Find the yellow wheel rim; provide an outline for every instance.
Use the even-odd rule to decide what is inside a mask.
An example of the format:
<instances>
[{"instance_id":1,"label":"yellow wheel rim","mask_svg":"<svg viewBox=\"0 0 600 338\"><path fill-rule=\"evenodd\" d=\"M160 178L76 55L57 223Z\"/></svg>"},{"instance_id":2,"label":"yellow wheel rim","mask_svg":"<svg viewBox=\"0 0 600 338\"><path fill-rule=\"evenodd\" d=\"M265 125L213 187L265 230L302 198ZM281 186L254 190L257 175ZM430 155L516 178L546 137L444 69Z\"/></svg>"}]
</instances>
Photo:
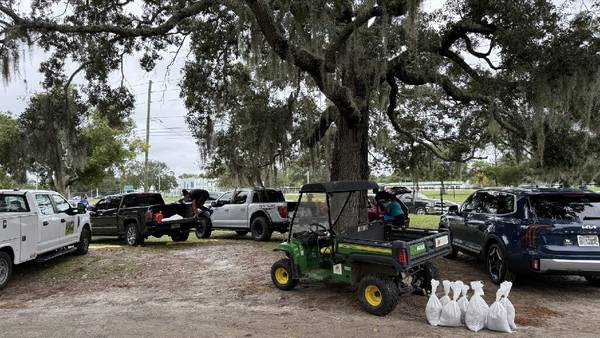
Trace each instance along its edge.
<instances>
[{"instance_id":1,"label":"yellow wheel rim","mask_svg":"<svg viewBox=\"0 0 600 338\"><path fill-rule=\"evenodd\" d=\"M275 278L277 282L281 285L286 285L289 281L289 277L288 273L286 269L282 267L280 267L276 269L275 274Z\"/></svg>"},{"instance_id":2,"label":"yellow wheel rim","mask_svg":"<svg viewBox=\"0 0 600 338\"><path fill-rule=\"evenodd\" d=\"M374 285L370 285L365 288L364 293L365 298L368 304L374 307L376 307L380 305L382 301L382 296L380 291L378 287Z\"/></svg>"}]
</instances>

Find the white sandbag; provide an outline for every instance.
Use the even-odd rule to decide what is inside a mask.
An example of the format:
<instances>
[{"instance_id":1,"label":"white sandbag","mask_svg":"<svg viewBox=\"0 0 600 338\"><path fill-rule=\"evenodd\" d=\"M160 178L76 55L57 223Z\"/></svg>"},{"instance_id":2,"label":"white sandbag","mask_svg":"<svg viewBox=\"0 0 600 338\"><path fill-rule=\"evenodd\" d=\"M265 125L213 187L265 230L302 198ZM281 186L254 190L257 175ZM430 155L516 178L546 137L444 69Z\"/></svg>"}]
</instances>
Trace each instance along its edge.
<instances>
[{"instance_id":1,"label":"white sandbag","mask_svg":"<svg viewBox=\"0 0 600 338\"><path fill-rule=\"evenodd\" d=\"M501 287L497 290L496 297L496 301L490 306L486 320L486 327L490 330L509 333L512 332L510 326L508 322L508 317L506 308L501 300L504 296L505 289Z\"/></svg>"},{"instance_id":2,"label":"white sandbag","mask_svg":"<svg viewBox=\"0 0 600 338\"><path fill-rule=\"evenodd\" d=\"M437 326L440 322L440 317L442 309L442 306L436 294L437 288L439 285L439 281L432 279L431 282L431 294L429 298L428 302L426 306L426 317L430 325Z\"/></svg>"},{"instance_id":3,"label":"white sandbag","mask_svg":"<svg viewBox=\"0 0 600 338\"><path fill-rule=\"evenodd\" d=\"M444 292L444 296L441 297L440 300L442 306L446 305L447 303L451 301L450 297L449 296L451 282L447 280L443 280L445 281L442 281Z\"/></svg>"},{"instance_id":4,"label":"white sandbag","mask_svg":"<svg viewBox=\"0 0 600 338\"><path fill-rule=\"evenodd\" d=\"M478 332L486 326L486 321L487 313L489 309L488 305L482 297L484 293L483 290L483 285L481 281L475 281L471 283L471 288L474 293L470 299L468 304L466 313L465 318L465 324L471 331Z\"/></svg>"},{"instance_id":5,"label":"white sandbag","mask_svg":"<svg viewBox=\"0 0 600 338\"><path fill-rule=\"evenodd\" d=\"M174 215L168 218L164 218L162 219L163 223L165 221L175 221L183 219L183 217L177 214Z\"/></svg>"},{"instance_id":6,"label":"white sandbag","mask_svg":"<svg viewBox=\"0 0 600 338\"><path fill-rule=\"evenodd\" d=\"M513 303L507 298L510 292L512 287L512 282L506 281L501 284L501 288L504 288L503 296L501 300L502 304L505 306L507 313L507 318L509 325L512 330L517 330L517 325L516 327L515 320L516 313Z\"/></svg>"},{"instance_id":7,"label":"white sandbag","mask_svg":"<svg viewBox=\"0 0 600 338\"><path fill-rule=\"evenodd\" d=\"M461 311L461 323L465 325L465 318L468 304L468 300L467 295L469 289L470 289L468 285L464 284L462 286L462 292L461 296L458 300L457 302Z\"/></svg>"},{"instance_id":8,"label":"white sandbag","mask_svg":"<svg viewBox=\"0 0 600 338\"><path fill-rule=\"evenodd\" d=\"M461 293L462 288L463 284L460 280L456 282L450 284L453 293L452 298L447 304L443 306L440 318L440 326L462 326L461 317L461 311L457 301Z\"/></svg>"}]
</instances>

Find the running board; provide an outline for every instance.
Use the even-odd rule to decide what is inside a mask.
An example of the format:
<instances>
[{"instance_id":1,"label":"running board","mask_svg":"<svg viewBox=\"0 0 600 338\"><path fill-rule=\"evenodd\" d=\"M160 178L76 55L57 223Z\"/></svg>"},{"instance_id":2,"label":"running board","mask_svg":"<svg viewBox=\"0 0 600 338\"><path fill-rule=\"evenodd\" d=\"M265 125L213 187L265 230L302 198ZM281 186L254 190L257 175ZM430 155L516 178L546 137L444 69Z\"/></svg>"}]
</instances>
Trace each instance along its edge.
<instances>
[{"instance_id":1,"label":"running board","mask_svg":"<svg viewBox=\"0 0 600 338\"><path fill-rule=\"evenodd\" d=\"M39 263L44 262L45 262L54 258L74 252L78 249L77 248L76 246L73 247L65 249L60 249L37 257L35 261Z\"/></svg>"}]
</instances>

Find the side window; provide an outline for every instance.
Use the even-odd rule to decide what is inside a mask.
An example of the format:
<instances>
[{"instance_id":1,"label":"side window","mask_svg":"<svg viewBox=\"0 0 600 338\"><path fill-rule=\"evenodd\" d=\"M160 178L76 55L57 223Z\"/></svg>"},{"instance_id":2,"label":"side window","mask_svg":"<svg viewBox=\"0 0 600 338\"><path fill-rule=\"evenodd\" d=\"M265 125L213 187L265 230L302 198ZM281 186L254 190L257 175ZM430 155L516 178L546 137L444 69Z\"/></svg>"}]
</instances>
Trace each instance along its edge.
<instances>
[{"instance_id":1,"label":"side window","mask_svg":"<svg viewBox=\"0 0 600 338\"><path fill-rule=\"evenodd\" d=\"M496 213L499 214L506 214L513 213L515 208L515 199L513 195L504 193L499 193L497 197L497 208Z\"/></svg>"},{"instance_id":2,"label":"side window","mask_svg":"<svg viewBox=\"0 0 600 338\"><path fill-rule=\"evenodd\" d=\"M497 214L497 193L485 191L486 192L477 192L477 198L478 202L475 206L475 212L479 213L490 214Z\"/></svg>"},{"instance_id":3,"label":"side window","mask_svg":"<svg viewBox=\"0 0 600 338\"><path fill-rule=\"evenodd\" d=\"M37 204L41 214L44 215L50 215L54 214L54 210L50 197L47 195L37 195L35 196L36 202Z\"/></svg>"},{"instance_id":4,"label":"side window","mask_svg":"<svg viewBox=\"0 0 600 338\"><path fill-rule=\"evenodd\" d=\"M104 210L108 208L108 200L106 199L102 199L96 204L95 209L100 210Z\"/></svg>"},{"instance_id":5,"label":"side window","mask_svg":"<svg viewBox=\"0 0 600 338\"><path fill-rule=\"evenodd\" d=\"M462 205L462 212L472 212L474 209L474 204L477 193L473 194L469 197L467 199Z\"/></svg>"},{"instance_id":6,"label":"side window","mask_svg":"<svg viewBox=\"0 0 600 338\"><path fill-rule=\"evenodd\" d=\"M121 199L120 197L112 197L114 198L110 198L108 204L108 209L116 209L119 207Z\"/></svg>"},{"instance_id":7,"label":"side window","mask_svg":"<svg viewBox=\"0 0 600 338\"><path fill-rule=\"evenodd\" d=\"M232 202L232 204L245 204L248 196L248 192L238 192Z\"/></svg>"},{"instance_id":8,"label":"side window","mask_svg":"<svg viewBox=\"0 0 600 338\"><path fill-rule=\"evenodd\" d=\"M65 199L58 195L51 195L53 200L55 204L57 213L63 213L70 209L71 207L70 205Z\"/></svg>"},{"instance_id":9,"label":"side window","mask_svg":"<svg viewBox=\"0 0 600 338\"><path fill-rule=\"evenodd\" d=\"M126 208L135 207L137 202L136 201L136 196L134 195L128 195L123 198L123 203L122 208Z\"/></svg>"},{"instance_id":10,"label":"side window","mask_svg":"<svg viewBox=\"0 0 600 338\"><path fill-rule=\"evenodd\" d=\"M219 198L219 201L228 204L226 203L231 203L231 199L233 194L232 192L228 192L224 194Z\"/></svg>"}]
</instances>

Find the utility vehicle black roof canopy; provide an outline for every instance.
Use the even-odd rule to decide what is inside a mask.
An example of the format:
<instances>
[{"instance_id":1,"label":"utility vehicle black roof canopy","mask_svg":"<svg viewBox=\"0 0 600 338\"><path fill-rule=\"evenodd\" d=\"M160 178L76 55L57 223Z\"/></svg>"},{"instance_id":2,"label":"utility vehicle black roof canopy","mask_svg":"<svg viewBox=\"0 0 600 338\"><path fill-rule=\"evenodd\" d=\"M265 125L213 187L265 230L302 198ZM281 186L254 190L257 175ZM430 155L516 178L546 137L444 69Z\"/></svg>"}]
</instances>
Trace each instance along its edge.
<instances>
[{"instance_id":1,"label":"utility vehicle black roof canopy","mask_svg":"<svg viewBox=\"0 0 600 338\"><path fill-rule=\"evenodd\" d=\"M302 187L300 191L302 193L335 193L356 191L371 190L375 190L380 188L377 183L370 181L331 181L333 182L317 183L313 183L307 184Z\"/></svg>"}]
</instances>

